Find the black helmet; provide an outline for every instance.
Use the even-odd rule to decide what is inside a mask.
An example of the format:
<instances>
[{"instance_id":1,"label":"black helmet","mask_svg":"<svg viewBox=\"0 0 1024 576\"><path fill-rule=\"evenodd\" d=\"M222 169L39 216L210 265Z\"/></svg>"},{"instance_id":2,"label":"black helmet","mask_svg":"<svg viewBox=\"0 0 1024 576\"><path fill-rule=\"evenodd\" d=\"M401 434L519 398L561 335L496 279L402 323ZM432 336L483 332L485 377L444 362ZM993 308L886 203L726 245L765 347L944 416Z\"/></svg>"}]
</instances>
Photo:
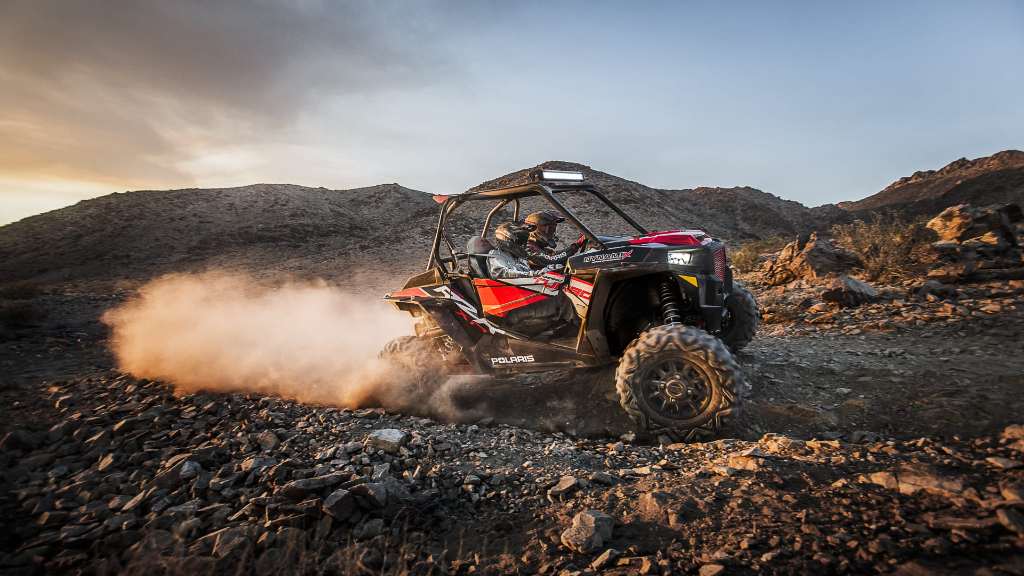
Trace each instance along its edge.
<instances>
[{"instance_id":1,"label":"black helmet","mask_svg":"<svg viewBox=\"0 0 1024 576\"><path fill-rule=\"evenodd\" d=\"M556 233L556 225L565 221L565 218L557 212L550 210L533 212L526 217L525 222L536 227L531 233L531 238L542 247L548 247L553 248L558 244L558 239Z\"/></svg>"},{"instance_id":2,"label":"black helmet","mask_svg":"<svg viewBox=\"0 0 1024 576\"><path fill-rule=\"evenodd\" d=\"M495 230L495 243L498 249L509 253L519 258L523 258L527 257L526 245L533 226L518 222L510 221L499 225Z\"/></svg>"}]
</instances>

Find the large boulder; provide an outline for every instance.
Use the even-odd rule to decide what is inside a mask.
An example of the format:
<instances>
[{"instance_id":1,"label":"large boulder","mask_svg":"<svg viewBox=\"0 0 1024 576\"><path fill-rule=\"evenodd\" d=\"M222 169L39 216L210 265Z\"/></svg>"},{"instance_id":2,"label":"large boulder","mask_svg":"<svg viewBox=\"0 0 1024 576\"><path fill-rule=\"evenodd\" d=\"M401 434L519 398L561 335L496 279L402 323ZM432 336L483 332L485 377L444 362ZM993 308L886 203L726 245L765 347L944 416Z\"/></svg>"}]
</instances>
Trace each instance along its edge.
<instances>
[{"instance_id":1,"label":"large boulder","mask_svg":"<svg viewBox=\"0 0 1024 576\"><path fill-rule=\"evenodd\" d=\"M875 301L878 297L878 293L873 287L866 283L844 275L840 275L831 279L821 294L821 299L827 302L837 303L840 307L854 307Z\"/></svg>"},{"instance_id":2,"label":"large boulder","mask_svg":"<svg viewBox=\"0 0 1024 576\"><path fill-rule=\"evenodd\" d=\"M989 244L1004 242L1016 245L1014 223L1024 220L1020 206L1011 204L982 207L973 207L967 204L948 207L925 225L937 234L940 241L961 243L974 239Z\"/></svg>"},{"instance_id":3,"label":"large boulder","mask_svg":"<svg viewBox=\"0 0 1024 576\"><path fill-rule=\"evenodd\" d=\"M819 238L815 231L785 246L774 260L766 263L761 270L761 280L768 285L781 285L797 280L814 280L833 274L841 274L861 264L857 255L836 245L831 239Z\"/></svg>"},{"instance_id":4,"label":"large boulder","mask_svg":"<svg viewBox=\"0 0 1024 576\"><path fill-rule=\"evenodd\" d=\"M1021 252L1018 231L1019 225L1024 219L1020 206L1012 204L978 207L963 204L949 207L927 223L927 227L938 235L939 241L931 245L936 257L936 264L928 273L930 278L947 282L954 282L973 276L979 271L988 270L1015 269L1021 266Z\"/></svg>"}]
</instances>

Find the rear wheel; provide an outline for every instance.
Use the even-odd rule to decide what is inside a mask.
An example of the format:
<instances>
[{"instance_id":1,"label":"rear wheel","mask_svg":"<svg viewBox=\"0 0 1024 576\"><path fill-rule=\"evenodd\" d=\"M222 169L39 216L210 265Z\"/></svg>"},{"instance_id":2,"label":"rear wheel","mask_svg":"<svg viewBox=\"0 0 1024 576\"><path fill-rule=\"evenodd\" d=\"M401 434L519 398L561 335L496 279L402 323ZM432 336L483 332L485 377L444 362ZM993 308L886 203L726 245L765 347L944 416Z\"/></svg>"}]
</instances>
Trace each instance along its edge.
<instances>
[{"instance_id":1,"label":"rear wheel","mask_svg":"<svg viewBox=\"0 0 1024 576\"><path fill-rule=\"evenodd\" d=\"M392 340L385 345L379 356L382 359L405 368L416 370L436 370L445 364L445 357L437 348L432 341L415 336L402 336Z\"/></svg>"},{"instance_id":2,"label":"rear wheel","mask_svg":"<svg viewBox=\"0 0 1024 576\"><path fill-rule=\"evenodd\" d=\"M616 372L616 386L621 405L642 431L667 435L677 441L692 441L715 435L737 408L737 394L742 385L742 375L730 352L720 340L699 329L677 324L656 326L644 332L625 349Z\"/></svg>"},{"instance_id":3,"label":"rear wheel","mask_svg":"<svg viewBox=\"0 0 1024 576\"><path fill-rule=\"evenodd\" d=\"M413 414L430 415L432 396L441 388L451 371L450 366L441 350L437 339L430 339L413 336L401 336L387 343L379 354L379 358L383 361L385 371L381 376L382 383L375 386L369 386L363 402L363 406L381 406Z\"/></svg>"},{"instance_id":4,"label":"rear wheel","mask_svg":"<svg viewBox=\"0 0 1024 576\"><path fill-rule=\"evenodd\" d=\"M759 322L759 313L755 297L740 283L734 281L731 294L726 298L724 315L721 327L717 335L733 353L738 352L751 342L756 332Z\"/></svg>"}]
</instances>

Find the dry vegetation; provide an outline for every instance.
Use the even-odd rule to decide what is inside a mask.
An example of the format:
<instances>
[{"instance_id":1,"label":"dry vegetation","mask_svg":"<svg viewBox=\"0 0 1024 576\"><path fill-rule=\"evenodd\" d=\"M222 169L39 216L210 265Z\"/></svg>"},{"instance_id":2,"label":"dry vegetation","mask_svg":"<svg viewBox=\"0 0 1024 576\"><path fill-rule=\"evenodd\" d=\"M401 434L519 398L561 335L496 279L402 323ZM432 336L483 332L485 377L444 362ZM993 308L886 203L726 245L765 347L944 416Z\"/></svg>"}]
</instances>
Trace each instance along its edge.
<instances>
[{"instance_id":1,"label":"dry vegetation","mask_svg":"<svg viewBox=\"0 0 1024 576\"><path fill-rule=\"evenodd\" d=\"M857 220L851 223L833 226L831 230L832 236L839 245L850 250L859 256L863 264L863 271L866 278L872 281L888 281L905 279L919 274L922 268L927 262L927 248L929 243L935 240L934 233L927 229L922 222L910 222L895 214L875 214L868 220Z\"/></svg>"},{"instance_id":2,"label":"dry vegetation","mask_svg":"<svg viewBox=\"0 0 1024 576\"><path fill-rule=\"evenodd\" d=\"M755 240L743 243L731 252L729 256L731 263L736 270L741 273L750 272L757 268L760 262L760 256L780 250L784 246L792 240L779 236L763 239Z\"/></svg>"}]
</instances>

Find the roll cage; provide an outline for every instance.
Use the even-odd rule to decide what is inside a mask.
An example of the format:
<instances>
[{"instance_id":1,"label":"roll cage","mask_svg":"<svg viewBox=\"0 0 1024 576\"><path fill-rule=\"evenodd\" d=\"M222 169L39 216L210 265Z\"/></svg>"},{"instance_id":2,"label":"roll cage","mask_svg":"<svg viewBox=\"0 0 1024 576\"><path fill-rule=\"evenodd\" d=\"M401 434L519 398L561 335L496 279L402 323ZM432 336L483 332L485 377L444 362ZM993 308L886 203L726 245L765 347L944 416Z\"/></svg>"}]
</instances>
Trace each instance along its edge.
<instances>
[{"instance_id":1,"label":"roll cage","mask_svg":"<svg viewBox=\"0 0 1024 576\"><path fill-rule=\"evenodd\" d=\"M596 197L642 235L649 233L646 229L609 199L593 185L580 182L567 183L561 182L533 182L515 186L444 196L434 196L435 201L441 203L442 207L426 270L436 269L443 277L458 270L458 260L469 255L456 249L447 232L447 220L458 207L468 202L484 201L497 199L497 203L487 214L480 233L480 237L486 237L494 215L511 203L513 204L513 219L520 220L520 199L539 196L544 198L552 207L583 233L592 247L604 249L606 244L566 206L556 198L556 193L575 191L587 192ZM451 255L443 257L440 252L443 243Z\"/></svg>"}]
</instances>

